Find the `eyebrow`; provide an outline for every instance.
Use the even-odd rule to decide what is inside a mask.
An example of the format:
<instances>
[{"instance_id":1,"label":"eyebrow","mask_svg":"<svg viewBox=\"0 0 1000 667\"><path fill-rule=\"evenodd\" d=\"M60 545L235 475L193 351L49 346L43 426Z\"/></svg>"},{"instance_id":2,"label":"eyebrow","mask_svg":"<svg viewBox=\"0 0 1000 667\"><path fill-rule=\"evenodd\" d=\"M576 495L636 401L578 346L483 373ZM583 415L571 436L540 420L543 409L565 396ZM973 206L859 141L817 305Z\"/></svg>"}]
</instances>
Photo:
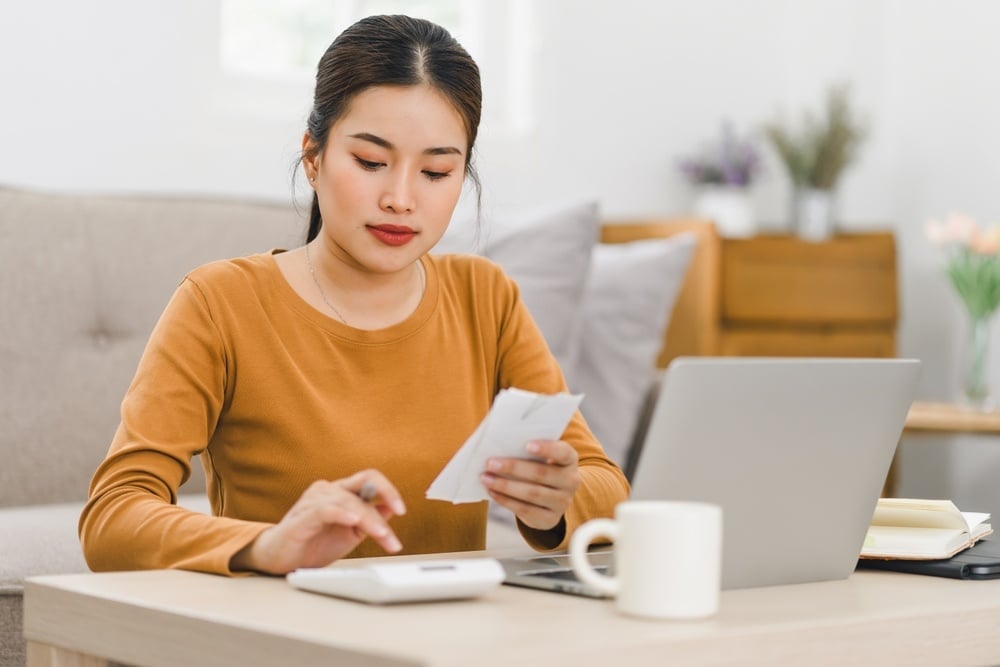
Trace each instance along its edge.
<instances>
[{"instance_id":1,"label":"eyebrow","mask_svg":"<svg viewBox=\"0 0 1000 667\"><path fill-rule=\"evenodd\" d=\"M361 132L349 135L349 137L358 139L369 142L386 149L390 150L394 150L395 146L387 140L376 135L366 132ZM451 154L462 155L462 151L456 147L448 146L434 147L424 149L423 154L429 155L446 155Z\"/></svg>"}]
</instances>

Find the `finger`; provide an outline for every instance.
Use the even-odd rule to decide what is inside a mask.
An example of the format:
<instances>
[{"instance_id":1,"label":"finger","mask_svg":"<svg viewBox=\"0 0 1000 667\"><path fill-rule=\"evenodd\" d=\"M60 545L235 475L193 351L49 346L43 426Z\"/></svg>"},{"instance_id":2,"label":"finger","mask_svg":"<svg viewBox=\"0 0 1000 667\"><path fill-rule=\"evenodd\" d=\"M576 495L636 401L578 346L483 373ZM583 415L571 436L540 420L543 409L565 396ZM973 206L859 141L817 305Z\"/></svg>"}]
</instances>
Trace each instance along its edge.
<instances>
[{"instance_id":1,"label":"finger","mask_svg":"<svg viewBox=\"0 0 1000 667\"><path fill-rule=\"evenodd\" d=\"M338 507L357 517L356 521L342 524L353 528L359 537L370 536L388 552L393 553L400 551L402 546L399 540L388 524L387 519L392 516L392 511L385 507L366 502L347 489L341 489L341 498L337 501L332 501L328 507ZM336 516L337 512L331 511L331 516Z\"/></svg>"},{"instance_id":2,"label":"finger","mask_svg":"<svg viewBox=\"0 0 1000 667\"><path fill-rule=\"evenodd\" d=\"M350 508L334 503L321 503L317 502L301 508L293 515L289 513L287 527L291 533L290 539L307 540L332 525L340 525L353 528L362 522L362 515Z\"/></svg>"},{"instance_id":3,"label":"finger","mask_svg":"<svg viewBox=\"0 0 1000 667\"><path fill-rule=\"evenodd\" d=\"M540 530L547 530L557 525L563 516L563 512L555 512L526 502L491 489L487 491L491 498L499 505L513 512L521 522L530 527Z\"/></svg>"},{"instance_id":4,"label":"finger","mask_svg":"<svg viewBox=\"0 0 1000 667\"><path fill-rule=\"evenodd\" d=\"M359 496L338 483L324 482L314 483L286 515L289 518L315 521L318 516L323 522L347 525L356 525L362 522L365 517L374 511L378 516L382 516L373 504L364 502Z\"/></svg>"},{"instance_id":5,"label":"finger","mask_svg":"<svg viewBox=\"0 0 1000 667\"><path fill-rule=\"evenodd\" d=\"M552 486L550 478L559 471L554 466L541 462L524 459L506 458L493 458L488 460L486 473L499 477L528 481L538 484Z\"/></svg>"},{"instance_id":6,"label":"finger","mask_svg":"<svg viewBox=\"0 0 1000 667\"><path fill-rule=\"evenodd\" d=\"M398 538L388 525L386 521L376 508L369 507L367 516L364 516L360 522L353 528L369 536L373 539L388 552L393 553L397 553L402 549L402 545Z\"/></svg>"},{"instance_id":7,"label":"finger","mask_svg":"<svg viewBox=\"0 0 1000 667\"><path fill-rule=\"evenodd\" d=\"M575 466L578 462L578 453L569 443L559 440L534 440L528 442L525 447L527 453L534 457L542 459L555 465L566 466Z\"/></svg>"},{"instance_id":8,"label":"finger","mask_svg":"<svg viewBox=\"0 0 1000 667\"><path fill-rule=\"evenodd\" d=\"M302 495L292 510L300 511L317 504L324 504L332 502L353 504L353 499L358 499L365 503L372 503L377 500L379 505L388 506L380 500L379 485L375 471L366 471L361 473L357 473L351 477L335 481L321 480L314 481Z\"/></svg>"},{"instance_id":9,"label":"finger","mask_svg":"<svg viewBox=\"0 0 1000 667\"><path fill-rule=\"evenodd\" d=\"M557 489L575 491L579 484L579 472L576 466L562 466L524 459L498 458L487 460L487 473L503 478L524 481Z\"/></svg>"},{"instance_id":10,"label":"finger","mask_svg":"<svg viewBox=\"0 0 1000 667\"><path fill-rule=\"evenodd\" d=\"M359 533L370 536L388 552L395 553L402 549L401 543L389 525L387 519L391 517L393 513L391 509L384 505L364 501L356 494L345 488L340 490L343 495L340 503L351 512L356 513L360 519L352 525Z\"/></svg>"},{"instance_id":11,"label":"finger","mask_svg":"<svg viewBox=\"0 0 1000 667\"><path fill-rule=\"evenodd\" d=\"M374 488L374 495L369 499L377 504L384 504L391 508L396 515L402 515L406 513L406 508L401 495L394 485L380 472L374 469L366 469L340 481L343 486L359 496L365 491L365 495L369 495L368 489Z\"/></svg>"},{"instance_id":12,"label":"finger","mask_svg":"<svg viewBox=\"0 0 1000 667\"><path fill-rule=\"evenodd\" d=\"M561 508L568 505L570 494L555 488L530 482L496 476L490 473L485 473L480 476L482 481L487 490L492 490L530 505L547 509Z\"/></svg>"},{"instance_id":13,"label":"finger","mask_svg":"<svg viewBox=\"0 0 1000 667\"><path fill-rule=\"evenodd\" d=\"M370 536L391 554L400 551L402 547L397 537L388 525L387 520L394 513L388 507L363 501L352 488L360 489L365 482L358 483L357 475L335 483L325 482L313 483L288 516L314 533L329 525L341 525L353 528L359 537ZM367 471L372 484L379 488L378 474L373 471Z\"/></svg>"}]
</instances>

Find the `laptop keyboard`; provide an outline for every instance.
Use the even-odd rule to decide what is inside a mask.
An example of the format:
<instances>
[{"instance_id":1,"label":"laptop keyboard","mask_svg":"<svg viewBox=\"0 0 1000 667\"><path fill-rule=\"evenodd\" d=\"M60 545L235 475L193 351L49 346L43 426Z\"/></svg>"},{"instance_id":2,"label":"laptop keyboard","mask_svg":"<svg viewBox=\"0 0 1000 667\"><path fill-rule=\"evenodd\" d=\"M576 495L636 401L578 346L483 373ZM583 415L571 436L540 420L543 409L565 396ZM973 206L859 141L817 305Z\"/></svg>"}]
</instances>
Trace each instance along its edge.
<instances>
[{"instance_id":1,"label":"laptop keyboard","mask_svg":"<svg viewBox=\"0 0 1000 667\"><path fill-rule=\"evenodd\" d=\"M554 569L534 571L522 572L522 575L539 577L562 580L577 581L578 578L570 567L564 569ZM606 574L608 569L606 565L592 568L597 572L602 574Z\"/></svg>"}]
</instances>

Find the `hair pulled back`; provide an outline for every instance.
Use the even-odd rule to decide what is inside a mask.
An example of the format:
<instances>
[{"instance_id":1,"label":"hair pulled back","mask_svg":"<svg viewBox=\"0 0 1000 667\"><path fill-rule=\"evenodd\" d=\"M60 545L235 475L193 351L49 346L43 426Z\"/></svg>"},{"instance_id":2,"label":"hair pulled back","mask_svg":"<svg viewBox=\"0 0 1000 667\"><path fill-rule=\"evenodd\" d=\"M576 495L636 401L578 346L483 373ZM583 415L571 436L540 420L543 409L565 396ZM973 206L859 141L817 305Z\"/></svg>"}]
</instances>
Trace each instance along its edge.
<instances>
[{"instance_id":1,"label":"hair pulled back","mask_svg":"<svg viewBox=\"0 0 1000 667\"><path fill-rule=\"evenodd\" d=\"M464 122L468 146L465 162L465 171L475 188L478 200L481 189L471 158L481 116L482 96L479 68L469 54L445 29L429 21L401 15L383 15L364 18L351 26L338 36L326 51L318 64L313 106L306 126L312 142L299 160L314 158L325 150L331 126L346 113L353 98L368 88L383 85L407 86L425 84L439 91L452 103ZM322 220L317 195L313 192L307 242L316 238L322 225Z\"/></svg>"}]
</instances>

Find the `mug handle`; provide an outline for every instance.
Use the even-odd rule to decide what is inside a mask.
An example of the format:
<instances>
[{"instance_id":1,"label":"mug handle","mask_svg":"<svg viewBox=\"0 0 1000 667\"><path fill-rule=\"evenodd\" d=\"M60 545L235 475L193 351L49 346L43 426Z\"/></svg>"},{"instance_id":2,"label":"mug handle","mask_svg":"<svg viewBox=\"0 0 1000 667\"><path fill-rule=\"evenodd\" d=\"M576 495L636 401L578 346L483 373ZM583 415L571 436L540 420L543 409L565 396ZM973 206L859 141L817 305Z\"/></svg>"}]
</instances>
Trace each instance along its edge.
<instances>
[{"instance_id":1,"label":"mug handle","mask_svg":"<svg viewBox=\"0 0 1000 667\"><path fill-rule=\"evenodd\" d=\"M618 595L620 588L619 578L603 575L595 571L591 565L587 556L587 549L595 537L607 537L613 541L617 539L618 533L618 525L615 520L605 518L591 520L580 526L571 537L569 551L570 563L575 574L580 580L609 595Z\"/></svg>"}]
</instances>

